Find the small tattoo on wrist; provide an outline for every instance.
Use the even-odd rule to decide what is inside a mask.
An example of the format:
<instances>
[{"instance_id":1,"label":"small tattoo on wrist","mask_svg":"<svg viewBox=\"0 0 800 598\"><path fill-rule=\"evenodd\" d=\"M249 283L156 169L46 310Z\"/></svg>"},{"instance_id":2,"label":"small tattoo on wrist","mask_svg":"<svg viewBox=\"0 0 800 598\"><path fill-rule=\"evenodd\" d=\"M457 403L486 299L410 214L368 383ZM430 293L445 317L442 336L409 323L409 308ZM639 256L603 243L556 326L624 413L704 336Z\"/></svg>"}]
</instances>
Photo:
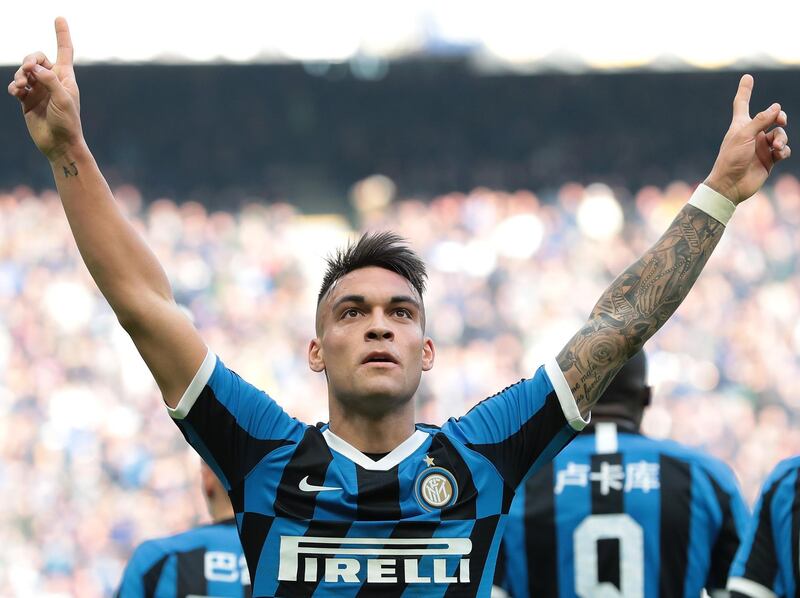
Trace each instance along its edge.
<instances>
[{"instance_id":1,"label":"small tattoo on wrist","mask_svg":"<svg viewBox=\"0 0 800 598\"><path fill-rule=\"evenodd\" d=\"M69 178L69 177L78 175L78 170L74 161L69 163L69 166L63 166L63 171L65 178Z\"/></svg>"}]
</instances>

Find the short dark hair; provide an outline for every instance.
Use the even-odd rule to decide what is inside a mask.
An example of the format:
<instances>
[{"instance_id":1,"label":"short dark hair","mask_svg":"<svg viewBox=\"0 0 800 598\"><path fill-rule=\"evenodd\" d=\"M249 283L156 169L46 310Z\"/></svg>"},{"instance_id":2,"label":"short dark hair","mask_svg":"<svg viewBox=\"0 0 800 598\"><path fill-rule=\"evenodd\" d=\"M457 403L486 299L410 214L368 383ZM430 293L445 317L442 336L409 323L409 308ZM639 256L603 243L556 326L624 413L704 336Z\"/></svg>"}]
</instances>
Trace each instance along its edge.
<instances>
[{"instance_id":1,"label":"short dark hair","mask_svg":"<svg viewBox=\"0 0 800 598\"><path fill-rule=\"evenodd\" d=\"M379 267L397 273L409 281L421 298L425 290L427 274L424 262L408 245L407 241L392 231L366 232L355 242L350 242L346 247L340 248L326 260L328 265L318 296L318 306L336 281L355 270L372 266Z\"/></svg>"}]
</instances>

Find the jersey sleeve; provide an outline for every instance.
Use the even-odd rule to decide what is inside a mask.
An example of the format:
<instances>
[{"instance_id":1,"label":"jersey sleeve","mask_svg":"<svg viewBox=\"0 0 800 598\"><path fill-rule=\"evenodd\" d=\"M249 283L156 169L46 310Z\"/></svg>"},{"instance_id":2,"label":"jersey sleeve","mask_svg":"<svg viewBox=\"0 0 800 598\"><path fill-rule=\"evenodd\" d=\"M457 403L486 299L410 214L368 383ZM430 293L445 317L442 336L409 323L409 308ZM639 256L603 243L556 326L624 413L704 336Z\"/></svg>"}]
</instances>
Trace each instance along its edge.
<instances>
[{"instance_id":1,"label":"jersey sleeve","mask_svg":"<svg viewBox=\"0 0 800 598\"><path fill-rule=\"evenodd\" d=\"M114 598L146 598L154 595L165 564L169 555L160 550L154 542L146 542L137 547L125 568L119 587Z\"/></svg>"},{"instance_id":2,"label":"jersey sleeve","mask_svg":"<svg viewBox=\"0 0 800 598\"><path fill-rule=\"evenodd\" d=\"M213 470L228 491L237 486L252 469L267 455L282 446L296 443L302 436L305 426L284 412L282 408L265 393L246 382L209 351L204 361L175 409L167 407L169 413L187 440Z\"/></svg>"},{"instance_id":3,"label":"jersey sleeve","mask_svg":"<svg viewBox=\"0 0 800 598\"><path fill-rule=\"evenodd\" d=\"M733 595L741 595L757 598L773 598L786 595L787 591L781 572L781 560L778 553L780 549L779 542L788 541L793 537L790 529L784 529L779 513L782 490L794 492L794 488L786 484L788 473L777 477L772 476L767 481L756 504L752 519L731 567L728 588Z\"/></svg>"},{"instance_id":4,"label":"jersey sleeve","mask_svg":"<svg viewBox=\"0 0 800 598\"><path fill-rule=\"evenodd\" d=\"M589 421L582 417L564 376L554 359L539 368L533 378L522 380L478 404L461 418L448 420L443 427L444 431L457 437L469 447L483 455L494 464L508 485L515 488L543 464L550 461Z\"/></svg>"},{"instance_id":5,"label":"jersey sleeve","mask_svg":"<svg viewBox=\"0 0 800 598\"><path fill-rule=\"evenodd\" d=\"M721 512L721 519L718 533L711 554L711 560L705 588L712 594L716 591L725 589L727 584L729 571L737 551L745 534L750 517L749 510L742 496L739 485L732 471L722 463L715 463L715 467L709 473L717 504Z\"/></svg>"}]
</instances>

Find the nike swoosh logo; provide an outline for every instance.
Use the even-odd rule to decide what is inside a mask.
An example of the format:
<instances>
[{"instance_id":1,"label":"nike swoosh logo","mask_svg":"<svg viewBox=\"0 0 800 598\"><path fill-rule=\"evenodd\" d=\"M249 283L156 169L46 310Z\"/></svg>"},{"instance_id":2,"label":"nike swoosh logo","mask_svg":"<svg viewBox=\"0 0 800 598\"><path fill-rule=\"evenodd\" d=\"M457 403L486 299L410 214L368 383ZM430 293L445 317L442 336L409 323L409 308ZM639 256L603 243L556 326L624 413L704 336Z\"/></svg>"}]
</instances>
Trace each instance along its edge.
<instances>
[{"instance_id":1,"label":"nike swoosh logo","mask_svg":"<svg viewBox=\"0 0 800 598\"><path fill-rule=\"evenodd\" d=\"M308 483L309 476L307 476L300 481L299 486L300 490L308 492L321 492L326 491L343 490L339 487L330 487L313 485Z\"/></svg>"}]
</instances>

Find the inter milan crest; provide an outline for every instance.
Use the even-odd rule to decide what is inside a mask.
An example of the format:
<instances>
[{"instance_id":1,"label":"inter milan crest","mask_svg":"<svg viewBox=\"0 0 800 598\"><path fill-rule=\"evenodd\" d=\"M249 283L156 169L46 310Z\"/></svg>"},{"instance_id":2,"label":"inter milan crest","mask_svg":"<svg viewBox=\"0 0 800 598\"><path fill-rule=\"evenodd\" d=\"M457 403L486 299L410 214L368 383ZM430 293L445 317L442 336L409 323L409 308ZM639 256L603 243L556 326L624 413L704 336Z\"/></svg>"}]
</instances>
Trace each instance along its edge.
<instances>
[{"instance_id":1,"label":"inter milan crest","mask_svg":"<svg viewBox=\"0 0 800 598\"><path fill-rule=\"evenodd\" d=\"M426 455L425 460L429 467L420 473L415 482L415 495L418 502L424 509L430 511L450 506L455 503L458 495L458 487L454 476L447 470L441 467L434 466L434 459Z\"/></svg>"}]
</instances>

